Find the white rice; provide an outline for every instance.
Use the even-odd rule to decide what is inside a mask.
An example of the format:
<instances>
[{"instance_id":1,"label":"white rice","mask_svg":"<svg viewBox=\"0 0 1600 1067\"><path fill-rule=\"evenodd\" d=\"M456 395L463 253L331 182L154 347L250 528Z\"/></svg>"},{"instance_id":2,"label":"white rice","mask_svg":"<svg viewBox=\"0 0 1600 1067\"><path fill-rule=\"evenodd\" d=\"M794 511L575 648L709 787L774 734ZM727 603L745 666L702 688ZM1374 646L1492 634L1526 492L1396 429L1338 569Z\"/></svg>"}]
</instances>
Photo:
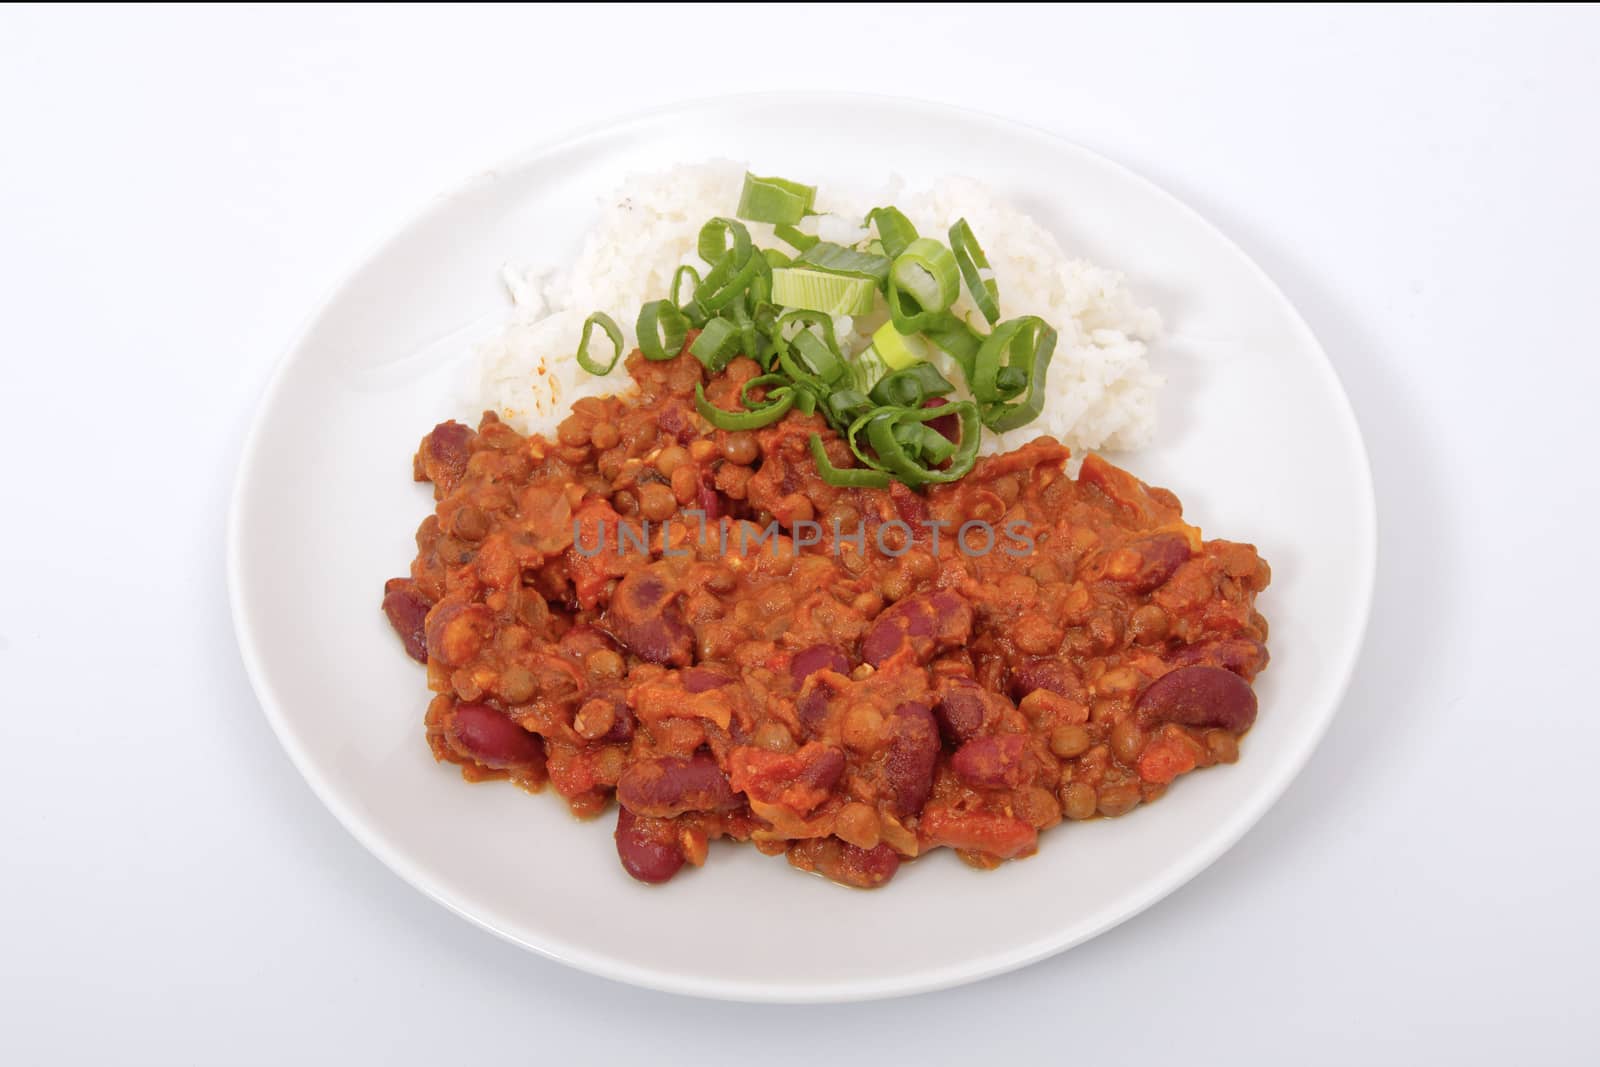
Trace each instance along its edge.
<instances>
[{"instance_id":1,"label":"white rice","mask_svg":"<svg viewBox=\"0 0 1600 1067\"><path fill-rule=\"evenodd\" d=\"M958 218L966 217L991 262L1004 318L1034 313L1059 330L1043 414L1029 425L1002 435L984 431L983 452L1004 451L1047 433L1081 454L1090 450L1126 450L1148 444L1154 429L1154 397L1164 378L1148 369L1145 346L1161 334L1160 315L1136 302L1119 273L1067 255L1054 236L976 181L952 176L923 191L906 191L897 185L868 192L820 188L817 207L825 214L807 219L802 228L847 245L867 236L859 221L873 205L894 202L924 234L943 236ZM516 309L504 332L480 350L472 401L475 411L493 408L522 432L552 434L576 398L619 391L631 384L620 366L604 379L584 372L573 359L584 319L595 310L605 310L622 327L630 348L635 342L632 327L641 304L667 295L675 269L686 262L703 268L695 253L696 236L708 218L731 214L738 202L745 164L715 160L632 177L601 203L600 217L570 270L506 268L505 279ZM857 322L842 317L835 323L847 352L860 350L883 315ZM758 246L785 248L765 225L749 225ZM593 352L609 354L609 343L597 332ZM947 362L945 375L959 384L960 372ZM964 289L957 313L973 310Z\"/></svg>"}]
</instances>

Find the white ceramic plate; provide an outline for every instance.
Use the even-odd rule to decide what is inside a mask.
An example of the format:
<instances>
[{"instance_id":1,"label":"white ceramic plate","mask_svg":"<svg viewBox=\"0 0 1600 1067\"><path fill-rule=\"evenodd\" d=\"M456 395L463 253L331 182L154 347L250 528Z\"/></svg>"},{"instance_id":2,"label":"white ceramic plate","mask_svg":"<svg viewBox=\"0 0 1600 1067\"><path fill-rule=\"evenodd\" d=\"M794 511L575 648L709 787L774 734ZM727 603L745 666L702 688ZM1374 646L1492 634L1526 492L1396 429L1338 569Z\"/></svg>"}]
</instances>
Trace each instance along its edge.
<instances>
[{"instance_id":1,"label":"white ceramic plate","mask_svg":"<svg viewBox=\"0 0 1600 1067\"><path fill-rule=\"evenodd\" d=\"M574 136L473 180L405 226L335 293L276 371L243 454L228 533L233 615L244 660L269 721L312 788L358 839L416 888L492 932L550 957L615 979L682 993L765 1001L851 1000L939 988L1012 969L1077 944L1125 920L1186 882L1233 844L1281 794L1322 736L1343 694L1361 643L1374 576L1375 512L1367 461L1355 419L1328 360L1295 309L1242 251L1190 209L1130 172L1057 137L991 118L918 103L865 97L770 95L684 105ZM1207 535L1256 542L1275 574L1259 606L1272 623L1272 664L1256 683L1262 712L1237 764L1184 777L1161 802L1121 819L1064 825L1044 834L1038 856L980 874L945 850L905 867L884 892L847 891L743 846L715 845L708 865L655 889L632 882L617 865L610 817L579 824L552 794L533 798L507 785L465 786L453 766L435 765L423 741L424 673L403 654L378 607L384 579L407 571L415 527L432 506L429 488L411 483L411 455L422 433L457 410L454 383L473 339L492 331L506 310L497 270L508 260L569 261L602 196L626 174L714 156L749 160L756 171L861 185L898 172L914 185L959 172L991 182L1055 231L1070 251L1127 272L1138 296L1162 309L1171 332L1152 357L1168 378L1156 447L1115 458L1148 481L1174 489Z\"/></svg>"}]
</instances>

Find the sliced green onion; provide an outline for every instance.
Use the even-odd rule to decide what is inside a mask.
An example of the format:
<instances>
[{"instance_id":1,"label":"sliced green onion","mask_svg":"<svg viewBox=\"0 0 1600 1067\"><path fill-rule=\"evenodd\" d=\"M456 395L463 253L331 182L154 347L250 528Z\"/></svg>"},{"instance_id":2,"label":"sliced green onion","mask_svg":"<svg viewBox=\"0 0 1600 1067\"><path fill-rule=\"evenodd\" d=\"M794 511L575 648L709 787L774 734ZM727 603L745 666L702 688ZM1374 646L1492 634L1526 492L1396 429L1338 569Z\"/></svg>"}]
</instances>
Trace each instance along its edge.
<instances>
[{"instance_id":1,"label":"sliced green onion","mask_svg":"<svg viewBox=\"0 0 1600 1067\"><path fill-rule=\"evenodd\" d=\"M870 488L886 488L891 480L889 475L880 471L864 468L837 468L831 463L819 434L813 432L809 439L810 448L820 476L824 482L832 486Z\"/></svg>"},{"instance_id":2,"label":"sliced green onion","mask_svg":"<svg viewBox=\"0 0 1600 1067\"><path fill-rule=\"evenodd\" d=\"M877 350L875 345L870 345L850 361L851 377L856 389L864 394L868 392L892 370Z\"/></svg>"},{"instance_id":3,"label":"sliced green onion","mask_svg":"<svg viewBox=\"0 0 1600 1067\"><path fill-rule=\"evenodd\" d=\"M736 265L741 265L752 253L753 245L747 228L740 221L723 217L716 217L704 224L697 237L697 252L705 262L714 266L731 252Z\"/></svg>"},{"instance_id":4,"label":"sliced green onion","mask_svg":"<svg viewBox=\"0 0 1600 1067\"><path fill-rule=\"evenodd\" d=\"M920 408L928 398L949 394L955 387L930 363L917 363L907 368L893 372L881 380L870 392L871 399L879 405Z\"/></svg>"},{"instance_id":5,"label":"sliced green onion","mask_svg":"<svg viewBox=\"0 0 1600 1067\"><path fill-rule=\"evenodd\" d=\"M913 427L908 424L905 428L908 432L900 436L909 451L929 467L937 467L955 454L957 444L927 424L917 424Z\"/></svg>"},{"instance_id":6,"label":"sliced green onion","mask_svg":"<svg viewBox=\"0 0 1600 1067\"><path fill-rule=\"evenodd\" d=\"M804 233L792 225L780 224L775 227L774 232L777 237L793 247L798 251L803 252L818 244L820 240L817 236Z\"/></svg>"},{"instance_id":7,"label":"sliced green onion","mask_svg":"<svg viewBox=\"0 0 1600 1067\"><path fill-rule=\"evenodd\" d=\"M759 252L751 257L756 263L755 271L745 291L746 300L731 302L735 304L744 304L746 312L751 307L770 302L772 298L773 274L773 267L765 255Z\"/></svg>"},{"instance_id":8,"label":"sliced green onion","mask_svg":"<svg viewBox=\"0 0 1600 1067\"><path fill-rule=\"evenodd\" d=\"M814 414L819 403L817 393L803 384L797 383L792 389L793 409L806 416Z\"/></svg>"},{"instance_id":9,"label":"sliced green onion","mask_svg":"<svg viewBox=\"0 0 1600 1067\"><path fill-rule=\"evenodd\" d=\"M817 188L775 177L760 177L746 172L737 212L738 217L751 221L776 224L795 224L810 212Z\"/></svg>"},{"instance_id":10,"label":"sliced green onion","mask_svg":"<svg viewBox=\"0 0 1600 1067\"><path fill-rule=\"evenodd\" d=\"M744 354L758 362L765 369L770 367L777 348L773 340L777 333L778 309L770 303L756 303L750 315L750 325L745 331L746 349Z\"/></svg>"},{"instance_id":11,"label":"sliced green onion","mask_svg":"<svg viewBox=\"0 0 1600 1067\"><path fill-rule=\"evenodd\" d=\"M866 216L866 223L876 226L883 253L892 259L901 254L910 243L918 239L918 234L915 227L902 212L890 205L872 209Z\"/></svg>"},{"instance_id":12,"label":"sliced green onion","mask_svg":"<svg viewBox=\"0 0 1600 1067\"><path fill-rule=\"evenodd\" d=\"M576 356L576 362L588 373L598 376L605 376L613 369L623 353L624 339L621 330L612 318L604 312L597 311L587 318L584 323ZM603 365L591 357L588 351L593 328L598 324L613 344L614 352L609 363Z\"/></svg>"},{"instance_id":13,"label":"sliced green onion","mask_svg":"<svg viewBox=\"0 0 1600 1067\"><path fill-rule=\"evenodd\" d=\"M762 249L761 253L772 268L780 268L789 266L792 262L792 258L779 249Z\"/></svg>"},{"instance_id":14,"label":"sliced green onion","mask_svg":"<svg viewBox=\"0 0 1600 1067\"><path fill-rule=\"evenodd\" d=\"M869 277L879 286L885 284L890 272L891 262L888 257L864 252L830 242L819 241L803 251L796 259L796 265L810 265L830 273Z\"/></svg>"},{"instance_id":15,"label":"sliced green onion","mask_svg":"<svg viewBox=\"0 0 1600 1067\"><path fill-rule=\"evenodd\" d=\"M991 274L985 278L984 273L990 271L990 264L966 220L961 217L949 230L950 246L962 277L975 304L991 327L999 320L998 287Z\"/></svg>"},{"instance_id":16,"label":"sliced green onion","mask_svg":"<svg viewBox=\"0 0 1600 1067\"><path fill-rule=\"evenodd\" d=\"M929 357L928 344L920 334L903 334L890 322L882 325L873 335L872 344L888 368L900 370L919 362L925 362Z\"/></svg>"},{"instance_id":17,"label":"sliced green onion","mask_svg":"<svg viewBox=\"0 0 1600 1067\"><path fill-rule=\"evenodd\" d=\"M967 400L937 407L917 409L881 409L891 413L885 418L869 418L865 425L868 440L883 468L914 488L927 484L954 482L966 474L975 464L979 440L979 418L977 406ZM959 418L960 438L954 452L934 462L950 461L948 466L939 470L909 453L895 431L897 427L910 423L924 423L952 414ZM922 459L932 459L925 453Z\"/></svg>"},{"instance_id":18,"label":"sliced green onion","mask_svg":"<svg viewBox=\"0 0 1600 1067\"><path fill-rule=\"evenodd\" d=\"M669 289L669 299L676 305L682 306L685 301L682 291L683 280L686 276L692 279L690 290L691 294L700 285L702 278L698 271L691 265L686 264L677 268L672 277Z\"/></svg>"},{"instance_id":19,"label":"sliced green onion","mask_svg":"<svg viewBox=\"0 0 1600 1067\"><path fill-rule=\"evenodd\" d=\"M788 392L793 383L782 374L763 374L747 380L740 388L739 401L746 409L757 410L776 400L780 394L780 390ZM753 400L749 394L753 388L768 388L770 392L766 401Z\"/></svg>"},{"instance_id":20,"label":"sliced green onion","mask_svg":"<svg viewBox=\"0 0 1600 1067\"><path fill-rule=\"evenodd\" d=\"M888 300L893 324L902 334L912 334L935 322L937 315L947 310L959 295L959 271L952 253L942 243L930 238L917 238L893 261L888 284Z\"/></svg>"},{"instance_id":21,"label":"sliced green onion","mask_svg":"<svg viewBox=\"0 0 1600 1067\"><path fill-rule=\"evenodd\" d=\"M846 440L857 460L865 466L878 471L887 472L889 468L882 463L866 448L857 442L857 436L870 425L878 421L892 419L896 413L894 409L874 408L865 412L854 420L846 431Z\"/></svg>"},{"instance_id":22,"label":"sliced green onion","mask_svg":"<svg viewBox=\"0 0 1600 1067\"><path fill-rule=\"evenodd\" d=\"M1000 323L978 351L969 383L974 397L982 407L982 422L995 431L1010 430L1027 424L1038 416L1044 404L1047 372L1057 339L1057 332L1037 316L1026 316ZM1024 401L1016 403L1003 402L1026 391ZM1024 376L1019 389L1016 371Z\"/></svg>"},{"instance_id":23,"label":"sliced green onion","mask_svg":"<svg viewBox=\"0 0 1600 1067\"><path fill-rule=\"evenodd\" d=\"M724 369L729 361L740 352L742 339L739 325L727 318L715 318L708 321L689 349L690 353L702 363L710 373L716 373Z\"/></svg>"},{"instance_id":24,"label":"sliced green onion","mask_svg":"<svg viewBox=\"0 0 1600 1067\"><path fill-rule=\"evenodd\" d=\"M842 429L847 428L856 419L872 410L876 406L863 391L847 387L835 390L827 395L822 406L831 423Z\"/></svg>"},{"instance_id":25,"label":"sliced green onion","mask_svg":"<svg viewBox=\"0 0 1600 1067\"><path fill-rule=\"evenodd\" d=\"M695 393L696 410L715 427L731 432L761 428L779 420L793 404L793 394L786 390L776 390L771 402L750 411L734 412L716 407L705 396L702 384L696 382Z\"/></svg>"},{"instance_id":26,"label":"sliced green onion","mask_svg":"<svg viewBox=\"0 0 1600 1067\"><path fill-rule=\"evenodd\" d=\"M692 298L680 307L693 328L702 328L711 317L711 313L697 300Z\"/></svg>"},{"instance_id":27,"label":"sliced green onion","mask_svg":"<svg viewBox=\"0 0 1600 1067\"><path fill-rule=\"evenodd\" d=\"M834 273L817 268L795 267L777 267L772 272L773 283L772 293L774 302L782 306L819 311L832 315L861 315L872 311L877 286L872 278Z\"/></svg>"},{"instance_id":28,"label":"sliced green onion","mask_svg":"<svg viewBox=\"0 0 1600 1067\"><path fill-rule=\"evenodd\" d=\"M923 328L922 335L935 346L949 355L959 364L970 383L973 376L977 352L981 348L984 338L954 314L946 312L942 315L936 316Z\"/></svg>"},{"instance_id":29,"label":"sliced green onion","mask_svg":"<svg viewBox=\"0 0 1600 1067\"><path fill-rule=\"evenodd\" d=\"M826 384L832 384L845 376L847 368L839 352L811 331L802 331L789 342L800 361L817 379Z\"/></svg>"},{"instance_id":30,"label":"sliced green onion","mask_svg":"<svg viewBox=\"0 0 1600 1067\"><path fill-rule=\"evenodd\" d=\"M1000 399L1011 399L1026 390L1030 374L1019 367L1005 366L1000 368L996 375L995 384L995 390Z\"/></svg>"},{"instance_id":31,"label":"sliced green onion","mask_svg":"<svg viewBox=\"0 0 1600 1067\"><path fill-rule=\"evenodd\" d=\"M669 300L662 299L642 305L636 324L636 333L641 351L645 358L652 361L661 361L674 358L682 352L684 342L690 323L685 314Z\"/></svg>"},{"instance_id":32,"label":"sliced green onion","mask_svg":"<svg viewBox=\"0 0 1600 1067\"><path fill-rule=\"evenodd\" d=\"M730 252L715 264L702 283L697 287L694 298L696 302L712 313L719 311L745 292L766 265L763 257L751 254L741 263L734 263L734 255Z\"/></svg>"},{"instance_id":33,"label":"sliced green onion","mask_svg":"<svg viewBox=\"0 0 1600 1067\"><path fill-rule=\"evenodd\" d=\"M819 393L826 393L834 383L845 377L847 368L838 344L831 316L813 311L796 309L785 313L777 319L771 336L777 352L779 365L798 383L814 383Z\"/></svg>"}]
</instances>

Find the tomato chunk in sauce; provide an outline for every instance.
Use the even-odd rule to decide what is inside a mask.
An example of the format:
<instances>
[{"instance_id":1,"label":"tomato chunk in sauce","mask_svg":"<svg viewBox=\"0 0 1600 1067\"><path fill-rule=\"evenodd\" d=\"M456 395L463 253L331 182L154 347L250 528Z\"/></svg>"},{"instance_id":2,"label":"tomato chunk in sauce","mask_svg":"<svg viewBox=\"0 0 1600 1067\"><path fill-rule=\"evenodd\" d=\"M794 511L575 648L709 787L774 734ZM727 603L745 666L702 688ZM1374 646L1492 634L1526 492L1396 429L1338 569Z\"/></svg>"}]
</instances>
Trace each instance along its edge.
<instances>
[{"instance_id":1,"label":"tomato chunk in sauce","mask_svg":"<svg viewBox=\"0 0 1600 1067\"><path fill-rule=\"evenodd\" d=\"M710 839L737 839L852 887L881 887L906 860L943 846L978 868L1033 854L1041 832L1065 820L1122 815L1161 796L1181 774L1238 758L1238 742L1258 714L1251 682L1267 663L1267 622L1253 607L1271 572L1251 545L1202 538L1173 497L1091 454L1074 479L1065 473L1068 451L1048 436L980 462L963 480L921 492L832 487L821 480L807 446L819 431L836 466L852 465L849 449L816 417L794 413L758 432L715 430L695 412L694 386L726 409L760 368L745 358L710 376L692 356L647 363L636 353L627 361L637 392L578 401L553 438L522 436L489 412L475 429L447 421L422 439L413 476L433 485L436 508L421 524L410 574L387 582L381 600L406 653L427 663L426 738L437 759L458 764L467 780L508 779L535 792L549 784L580 817L619 807L615 844L624 870L650 883L703 863Z\"/></svg>"}]
</instances>

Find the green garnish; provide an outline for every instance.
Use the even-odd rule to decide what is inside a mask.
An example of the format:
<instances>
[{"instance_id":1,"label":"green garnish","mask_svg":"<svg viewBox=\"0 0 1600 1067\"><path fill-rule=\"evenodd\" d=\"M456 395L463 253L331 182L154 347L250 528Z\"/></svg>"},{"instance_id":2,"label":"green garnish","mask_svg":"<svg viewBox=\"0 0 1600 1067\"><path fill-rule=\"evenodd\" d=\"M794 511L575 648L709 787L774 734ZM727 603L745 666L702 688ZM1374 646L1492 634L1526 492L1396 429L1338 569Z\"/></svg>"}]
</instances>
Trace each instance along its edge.
<instances>
[{"instance_id":1,"label":"green garnish","mask_svg":"<svg viewBox=\"0 0 1600 1067\"><path fill-rule=\"evenodd\" d=\"M664 299L647 303L641 308L636 324L636 333L642 353L647 360L661 361L673 358L681 353L690 323L685 313L669 300Z\"/></svg>"},{"instance_id":2,"label":"green garnish","mask_svg":"<svg viewBox=\"0 0 1600 1067\"><path fill-rule=\"evenodd\" d=\"M1015 429L1032 421L1042 411L1047 371L1057 339L1057 331L1037 316L1026 316L1001 323L978 350L969 384L973 395L982 408L982 422L995 431ZM1006 402L1024 393L1028 394L1023 401L1012 403Z\"/></svg>"},{"instance_id":3,"label":"green garnish","mask_svg":"<svg viewBox=\"0 0 1600 1067\"><path fill-rule=\"evenodd\" d=\"M740 219L765 223L791 225L798 222L811 211L816 191L814 187L774 177L761 177L746 173L739 203L736 213Z\"/></svg>"},{"instance_id":4,"label":"green garnish","mask_svg":"<svg viewBox=\"0 0 1600 1067\"><path fill-rule=\"evenodd\" d=\"M607 314L597 311L588 317L584 323L575 359L586 372L599 376L604 376L612 370L623 353L624 341L622 333L615 321ZM592 331L598 324L613 344L614 351L610 362L602 365L591 357L588 352Z\"/></svg>"},{"instance_id":5,"label":"green garnish","mask_svg":"<svg viewBox=\"0 0 1600 1067\"><path fill-rule=\"evenodd\" d=\"M959 272L953 253L941 243L931 238L919 238L911 243L894 260L889 276L888 302L893 324L903 334L917 333L937 321L937 317L951 306L959 294Z\"/></svg>"},{"instance_id":6,"label":"green garnish","mask_svg":"<svg viewBox=\"0 0 1600 1067\"><path fill-rule=\"evenodd\" d=\"M741 344L740 327L729 318L716 318L708 321L688 350L702 363L711 374L722 370L733 357L738 354Z\"/></svg>"},{"instance_id":7,"label":"green garnish","mask_svg":"<svg viewBox=\"0 0 1600 1067\"><path fill-rule=\"evenodd\" d=\"M832 315L863 315L873 310L877 287L871 277L831 273L814 267L794 266L773 269L773 301L782 306L820 311Z\"/></svg>"},{"instance_id":8,"label":"green garnish","mask_svg":"<svg viewBox=\"0 0 1600 1067\"><path fill-rule=\"evenodd\" d=\"M783 179L746 175L736 215L708 220L697 235L696 250L706 269L682 265L672 275L668 296L640 308L636 332L644 359L669 360L682 353L691 328L700 330L687 349L713 375L741 354L759 363L763 372L740 387L737 411L715 407L696 385L695 408L712 426L731 431L768 427L790 414L821 416L844 441L859 466L839 468L830 461L821 434L810 433L809 447L822 479L833 486L883 488L895 479L913 488L954 481L973 469L983 426L1000 432L1028 424L1041 413L1057 332L1036 315L1000 321L999 293L987 257L964 218L949 227L949 244L920 236L902 211L889 204L872 209L865 221L876 233L852 247L821 240L795 226L814 208L815 188ZM580 366L592 374L609 374L623 354L623 335L611 317L599 311L585 321L576 356ZM882 293L890 316L861 351L851 354L840 347L833 317L872 315ZM951 356L972 399L926 405L958 389L931 361L935 348ZM795 249L758 248L742 220L772 224L777 237ZM992 332L983 333L953 311L963 286ZM615 349L608 363L588 351L597 325ZM932 427L933 421L954 415L961 430L954 441Z\"/></svg>"},{"instance_id":9,"label":"green garnish","mask_svg":"<svg viewBox=\"0 0 1600 1067\"><path fill-rule=\"evenodd\" d=\"M892 259L901 254L909 244L918 238L917 231L903 213L891 206L875 208L866 215L867 224L876 226L879 236L879 247L882 253Z\"/></svg>"},{"instance_id":10,"label":"green garnish","mask_svg":"<svg viewBox=\"0 0 1600 1067\"><path fill-rule=\"evenodd\" d=\"M800 253L795 262L800 265L810 265L826 272L870 278L881 287L889 275L891 260L886 256L874 254L820 240Z\"/></svg>"},{"instance_id":11,"label":"green garnish","mask_svg":"<svg viewBox=\"0 0 1600 1067\"><path fill-rule=\"evenodd\" d=\"M984 278L984 272L990 270L990 265L966 220L962 217L949 230L950 245L957 265L976 306L991 327L999 320L998 287L992 276Z\"/></svg>"}]
</instances>

